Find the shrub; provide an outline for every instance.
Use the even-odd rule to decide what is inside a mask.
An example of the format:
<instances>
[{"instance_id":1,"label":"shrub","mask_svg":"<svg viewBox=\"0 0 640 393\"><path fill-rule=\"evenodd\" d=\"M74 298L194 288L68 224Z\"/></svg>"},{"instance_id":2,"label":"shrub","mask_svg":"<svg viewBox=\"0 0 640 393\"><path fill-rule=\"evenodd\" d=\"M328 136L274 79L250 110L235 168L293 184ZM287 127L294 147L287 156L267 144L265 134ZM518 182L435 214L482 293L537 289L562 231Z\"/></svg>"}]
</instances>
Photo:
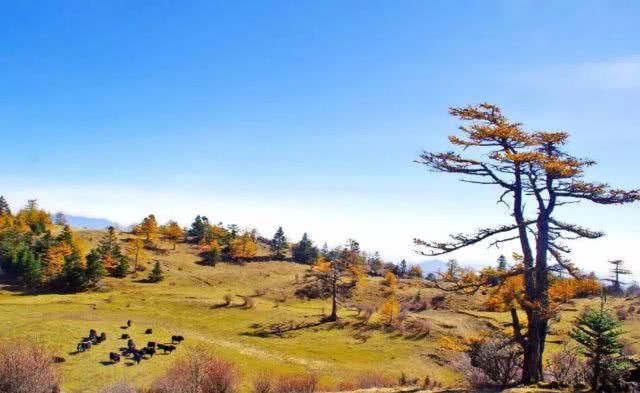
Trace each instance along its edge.
<instances>
[{"instance_id":1,"label":"shrub","mask_svg":"<svg viewBox=\"0 0 640 393\"><path fill-rule=\"evenodd\" d=\"M586 363L580 358L578 350L575 347L565 344L562 349L550 355L546 365L546 372L552 380L563 386L578 386L585 383L586 371Z\"/></svg>"},{"instance_id":2,"label":"shrub","mask_svg":"<svg viewBox=\"0 0 640 393\"><path fill-rule=\"evenodd\" d=\"M421 336L426 336L430 334L432 330L432 324L429 320L423 319L415 319L409 324L409 328L414 335Z\"/></svg>"},{"instance_id":3,"label":"shrub","mask_svg":"<svg viewBox=\"0 0 640 393\"><path fill-rule=\"evenodd\" d=\"M310 374L303 374L299 375L284 375L277 378L272 386L272 393L313 393L316 391L318 380L317 376Z\"/></svg>"},{"instance_id":4,"label":"shrub","mask_svg":"<svg viewBox=\"0 0 640 393\"><path fill-rule=\"evenodd\" d=\"M461 373L470 386L477 389L480 389L491 386L492 384L485 372L481 369L472 365L471 357L466 353L461 355L453 361L452 365L457 371Z\"/></svg>"},{"instance_id":5,"label":"shrub","mask_svg":"<svg viewBox=\"0 0 640 393\"><path fill-rule=\"evenodd\" d=\"M627 320L628 316L628 311L623 308L617 308L616 310L616 314L617 318L621 321L623 321Z\"/></svg>"},{"instance_id":6,"label":"shrub","mask_svg":"<svg viewBox=\"0 0 640 393\"><path fill-rule=\"evenodd\" d=\"M430 303L433 309L438 309L447 307L446 306L446 297L443 295L437 295L433 297L432 297L430 301Z\"/></svg>"},{"instance_id":7,"label":"shrub","mask_svg":"<svg viewBox=\"0 0 640 393\"><path fill-rule=\"evenodd\" d=\"M59 386L60 379L51 361L52 356L42 347L34 343L27 341L10 340L0 343L0 392L5 393L51 393L59 390Z\"/></svg>"},{"instance_id":8,"label":"shrub","mask_svg":"<svg viewBox=\"0 0 640 393\"><path fill-rule=\"evenodd\" d=\"M237 372L234 365L222 359L216 357L209 352L203 349L196 349L183 358L179 360L171 367L166 371L165 375L156 380L152 385L151 393L188 393L192 392L215 393L233 393L237 391Z\"/></svg>"},{"instance_id":9,"label":"shrub","mask_svg":"<svg viewBox=\"0 0 640 393\"><path fill-rule=\"evenodd\" d=\"M507 339L492 339L488 340L475 340L470 343L470 350L464 355L458 359L454 365L465 377L470 384L476 388L481 388L489 386L494 386L505 387L514 384L519 378L521 374L522 352L520 346Z\"/></svg>"},{"instance_id":10,"label":"shrub","mask_svg":"<svg viewBox=\"0 0 640 393\"><path fill-rule=\"evenodd\" d=\"M252 393L272 393L273 389L273 379L271 376L264 374L260 374L254 381L253 386Z\"/></svg>"},{"instance_id":11,"label":"shrub","mask_svg":"<svg viewBox=\"0 0 640 393\"><path fill-rule=\"evenodd\" d=\"M397 380L379 372L370 372L368 373L362 374L357 378L356 382L357 388L362 389L378 388L393 387L397 385Z\"/></svg>"},{"instance_id":12,"label":"shrub","mask_svg":"<svg viewBox=\"0 0 640 393\"><path fill-rule=\"evenodd\" d=\"M134 387L126 382L118 382L120 383L113 384L106 387L101 390L100 393L136 393L137 391Z\"/></svg>"}]
</instances>

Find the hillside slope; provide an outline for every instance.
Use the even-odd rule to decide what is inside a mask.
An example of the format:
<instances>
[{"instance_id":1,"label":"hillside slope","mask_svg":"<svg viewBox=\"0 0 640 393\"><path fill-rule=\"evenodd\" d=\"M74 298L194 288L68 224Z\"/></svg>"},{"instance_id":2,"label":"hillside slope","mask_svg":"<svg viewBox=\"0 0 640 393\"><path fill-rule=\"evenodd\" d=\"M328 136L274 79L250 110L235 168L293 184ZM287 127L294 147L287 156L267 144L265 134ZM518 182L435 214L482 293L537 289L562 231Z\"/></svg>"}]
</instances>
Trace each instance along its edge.
<instances>
[{"instance_id":1,"label":"hillside slope","mask_svg":"<svg viewBox=\"0 0 640 393\"><path fill-rule=\"evenodd\" d=\"M144 262L146 270L122 279L106 278L102 288L94 292L64 295L56 294L24 295L5 282L0 289L0 336L5 337L30 337L43 342L66 360L61 366L65 392L96 392L105 384L125 380L140 385L147 385L180 354L198 345L207 345L221 355L237 363L243 376L244 390L248 391L251 380L261 373L284 373L310 371L320 376L321 385L328 390L335 389L338 384L372 372L387 374L395 378L402 372L421 379L427 375L448 385L457 385L459 377L449 363L457 354L442 345L442 336L457 339L503 329L507 315L481 312L477 306L483 299L448 296L449 307L415 313L412 318L428 319L432 326L431 334L418 337L408 336L381 328L375 322L375 315L370 324L363 323L355 311L342 307L342 322L319 324L320 319L328 312L329 302L321 300L306 301L295 298L294 291L309 266L285 262L259 262L240 265L223 263L213 267L201 265L196 246L179 243L175 252L168 243L159 242L165 252L152 252ZM118 337L127 332L140 346L149 341L167 342L174 333L187 338L174 355L159 355L138 365L106 365L108 354L126 343ZM376 306L384 301L385 288L378 279L370 279L353 300L353 304L364 303ZM109 340L86 353L72 354L76 344L92 328L106 332ZM436 291L423 288L418 281L402 281L399 286L400 296L434 296ZM156 284L145 283L153 260L159 260L165 273L165 280ZM79 230L78 234L89 248L94 246L102 235L101 231ZM243 307L243 296L250 296L255 304L252 308ZM640 332L640 325L634 320L629 322L630 331ZM229 306L224 305L224 295L230 295L232 300ZM128 319L134 322L130 329L121 328ZM154 330L152 335L143 334L148 327ZM563 316L561 325L571 320ZM122 235L123 246L129 236ZM558 327L556 333L563 334L562 328Z\"/></svg>"}]
</instances>

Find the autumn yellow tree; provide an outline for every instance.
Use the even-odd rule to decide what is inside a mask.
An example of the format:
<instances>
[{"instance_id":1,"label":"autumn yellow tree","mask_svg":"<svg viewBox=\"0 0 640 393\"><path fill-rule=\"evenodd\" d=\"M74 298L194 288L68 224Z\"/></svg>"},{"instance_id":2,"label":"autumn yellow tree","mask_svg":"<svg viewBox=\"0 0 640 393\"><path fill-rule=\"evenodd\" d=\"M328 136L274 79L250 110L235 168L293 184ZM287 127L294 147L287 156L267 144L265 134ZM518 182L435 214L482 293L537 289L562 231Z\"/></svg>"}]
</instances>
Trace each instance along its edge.
<instances>
[{"instance_id":1,"label":"autumn yellow tree","mask_svg":"<svg viewBox=\"0 0 640 393\"><path fill-rule=\"evenodd\" d=\"M145 241L136 237L131 239L125 248L126 253L127 257L134 262L134 272L136 272L138 268L139 262L146 257L145 245Z\"/></svg>"},{"instance_id":2,"label":"autumn yellow tree","mask_svg":"<svg viewBox=\"0 0 640 393\"><path fill-rule=\"evenodd\" d=\"M248 259L256 255L257 249L257 244L256 235L254 231L245 231L243 234L235 238L231 244L231 256L236 260L241 260Z\"/></svg>"},{"instance_id":3,"label":"autumn yellow tree","mask_svg":"<svg viewBox=\"0 0 640 393\"><path fill-rule=\"evenodd\" d=\"M164 236L168 239L172 241L173 245L173 250L177 249L176 248L176 244L178 240L184 237L184 231L176 221L171 220L162 228L162 232Z\"/></svg>"},{"instance_id":4,"label":"autumn yellow tree","mask_svg":"<svg viewBox=\"0 0 640 393\"><path fill-rule=\"evenodd\" d=\"M396 321L400 312L400 304L397 298L395 291L391 291L387 297L384 303L379 307L378 313L382 322L386 324L391 325Z\"/></svg>"},{"instance_id":5,"label":"autumn yellow tree","mask_svg":"<svg viewBox=\"0 0 640 393\"><path fill-rule=\"evenodd\" d=\"M463 136L452 136L448 139L454 146L462 149L461 154L453 151L441 153L423 152L417 161L434 171L462 176L465 182L495 187L498 191L498 201L510 209L511 222L500 226L481 229L471 234L452 234L450 240L444 242L415 239L416 245L424 248L423 254L429 256L443 255L485 241L497 246L513 240L519 245L522 258L522 267L500 275L504 279L513 275L522 275L524 288L522 306L527 317L526 332L522 331L516 312L512 314L512 323L515 337L524 350L522 383L534 383L543 380L542 360L550 315L549 280L551 272L561 270L577 275L577 270L567 257L570 250L563 241L578 238L596 239L604 234L559 219L557 215L559 208L568 203L588 201L598 204L625 204L640 200L640 190L627 191L613 188L604 183L584 181L584 171L596 163L590 160L573 157L564 150L569 138L566 132L527 132L520 123L509 121L497 106L484 103L479 105L450 109L450 114L466 123L460 127ZM496 284L496 278L479 274L475 278L468 275L469 281L451 280L450 290L462 290Z\"/></svg>"},{"instance_id":6,"label":"autumn yellow tree","mask_svg":"<svg viewBox=\"0 0 640 393\"><path fill-rule=\"evenodd\" d=\"M154 215L150 213L150 215L144 218L137 228L140 234L145 236L147 242L151 241L154 238L158 231L158 224L156 219Z\"/></svg>"}]
</instances>

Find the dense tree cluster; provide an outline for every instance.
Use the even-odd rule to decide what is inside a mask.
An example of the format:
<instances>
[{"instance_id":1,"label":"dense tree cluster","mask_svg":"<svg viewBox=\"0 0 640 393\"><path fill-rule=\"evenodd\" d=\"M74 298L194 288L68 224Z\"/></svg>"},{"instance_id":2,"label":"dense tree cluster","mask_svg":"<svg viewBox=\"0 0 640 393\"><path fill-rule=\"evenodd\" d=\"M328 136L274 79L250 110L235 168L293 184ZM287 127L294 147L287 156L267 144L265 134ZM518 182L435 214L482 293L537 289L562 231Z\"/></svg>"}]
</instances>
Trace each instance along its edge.
<instances>
[{"instance_id":1,"label":"dense tree cluster","mask_svg":"<svg viewBox=\"0 0 640 393\"><path fill-rule=\"evenodd\" d=\"M80 291L96 285L107 272L116 277L124 277L128 272L128 258L121 253L114 228L109 228L97 248L86 254L82 243L75 235L69 226L65 225L61 230L53 226L49 213L39 208L35 200L29 201L26 207L13 216L4 198L0 198L0 266L4 272L20 280L26 289L37 290Z\"/></svg>"}]
</instances>

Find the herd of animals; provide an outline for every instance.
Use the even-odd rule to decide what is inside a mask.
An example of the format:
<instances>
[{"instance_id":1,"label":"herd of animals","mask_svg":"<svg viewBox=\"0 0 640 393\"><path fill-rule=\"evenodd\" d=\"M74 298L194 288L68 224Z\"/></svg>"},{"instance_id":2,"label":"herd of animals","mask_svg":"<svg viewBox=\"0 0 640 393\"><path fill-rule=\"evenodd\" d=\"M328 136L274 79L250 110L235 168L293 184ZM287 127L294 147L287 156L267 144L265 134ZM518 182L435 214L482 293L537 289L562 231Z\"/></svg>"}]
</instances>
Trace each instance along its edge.
<instances>
[{"instance_id":1,"label":"herd of animals","mask_svg":"<svg viewBox=\"0 0 640 393\"><path fill-rule=\"evenodd\" d=\"M127 347L120 348L120 352L109 352L109 363L114 364L119 363L122 357L131 359L135 364L139 364L142 360L151 358L155 355L156 351L163 351L164 354L171 353L176 350L176 345L184 341L184 337L180 335L173 335L171 338L171 344L164 344L153 341L149 341L145 347L139 349L129 334L125 333L121 335L121 340L127 340ZM106 333L102 332L99 336L95 329L90 329L88 337L83 338L76 348L76 353L85 352L93 347L107 340ZM127 329L132 326L132 321L129 319L123 329ZM152 329L146 329L144 333L148 335L153 334Z\"/></svg>"}]
</instances>

